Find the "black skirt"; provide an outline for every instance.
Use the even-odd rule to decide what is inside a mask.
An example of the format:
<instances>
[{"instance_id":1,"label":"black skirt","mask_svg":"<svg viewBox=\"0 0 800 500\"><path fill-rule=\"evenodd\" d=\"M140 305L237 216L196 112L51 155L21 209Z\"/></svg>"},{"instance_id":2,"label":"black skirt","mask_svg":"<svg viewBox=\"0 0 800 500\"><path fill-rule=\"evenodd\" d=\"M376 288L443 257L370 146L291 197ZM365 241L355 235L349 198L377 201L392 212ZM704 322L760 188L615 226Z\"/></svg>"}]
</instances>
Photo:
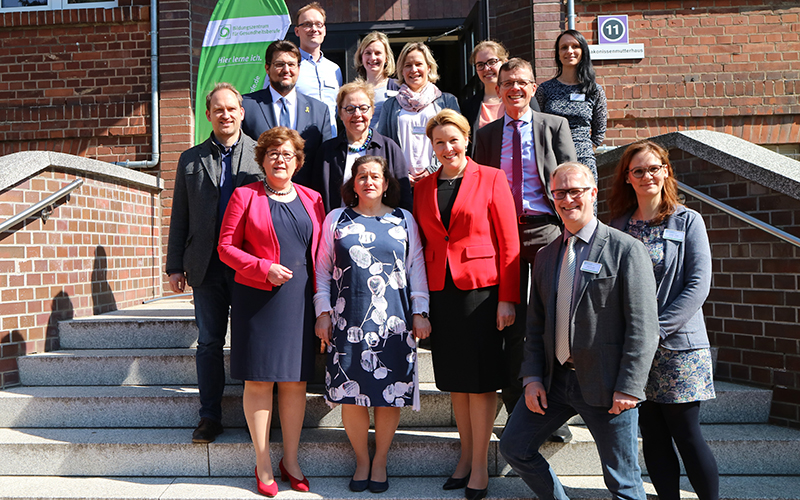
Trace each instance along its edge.
<instances>
[{"instance_id":1,"label":"black skirt","mask_svg":"<svg viewBox=\"0 0 800 500\"><path fill-rule=\"evenodd\" d=\"M507 385L506 370L503 359L503 335L496 327L498 296L498 287L494 286L472 290L461 290L456 287L448 269L443 290L430 293L431 346L436 385L440 391L471 393L484 393L499 390Z\"/></svg>"}]
</instances>

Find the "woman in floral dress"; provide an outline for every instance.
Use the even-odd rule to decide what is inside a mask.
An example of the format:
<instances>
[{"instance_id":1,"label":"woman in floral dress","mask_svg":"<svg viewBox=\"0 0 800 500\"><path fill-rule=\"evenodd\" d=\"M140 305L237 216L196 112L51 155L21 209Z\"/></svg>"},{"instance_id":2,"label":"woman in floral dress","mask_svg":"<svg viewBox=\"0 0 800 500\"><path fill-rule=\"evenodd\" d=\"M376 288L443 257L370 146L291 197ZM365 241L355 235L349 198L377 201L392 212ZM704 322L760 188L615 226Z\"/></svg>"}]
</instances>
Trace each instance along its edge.
<instances>
[{"instance_id":1,"label":"woman in floral dress","mask_svg":"<svg viewBox=\"0 0 800 500\"><path fill-rule=\"evenodd\" d=\"M702 307L709 293L712 273L710 247L704 223L699 213L684 206L678 202L677 184L666 150L651 141L640 141L629 145L618 164L609 202L612 218L611 225L630 234L643 242L649 251L657 284L657 297L659 312L660 340L645 389L646 397L639 410L639 422L643 443L643 452L649 475L660 500L677 500L681 497L679 461L675 451L677 447L691 483L700 500L717 500L719 487L717 463L710 448L703 438L699 423L700 402L714 398L711 356Z\"/></svg>"},{"instance_id":2,"label":"woman in floral dress","mask_svg":"<svg viewBox=\"0 0 800 500\"><path fill-rule=\"evenodd\" d=\"M380 492L388 489L386 466L387 454L399 421L400 408L408 406L419 410L419 389L416 352L417 339L427 338L431 330L428 318L428 292L423 254L416 223L408 211L398 208L400 193L399 182L393 178L385 158L364 155L354 162L351 177L342 188L342 198L347 207L333 210L326 218L316 264L317 293L314 298L317 317L316 334L327 348L326 383L326 398L329 404L341 404L343 424L356 455L356 471L350 483L350 490ZM374 407L376 452L371 464L368 447L369 416L368 407Z\"/></svg>"}]
</instances>

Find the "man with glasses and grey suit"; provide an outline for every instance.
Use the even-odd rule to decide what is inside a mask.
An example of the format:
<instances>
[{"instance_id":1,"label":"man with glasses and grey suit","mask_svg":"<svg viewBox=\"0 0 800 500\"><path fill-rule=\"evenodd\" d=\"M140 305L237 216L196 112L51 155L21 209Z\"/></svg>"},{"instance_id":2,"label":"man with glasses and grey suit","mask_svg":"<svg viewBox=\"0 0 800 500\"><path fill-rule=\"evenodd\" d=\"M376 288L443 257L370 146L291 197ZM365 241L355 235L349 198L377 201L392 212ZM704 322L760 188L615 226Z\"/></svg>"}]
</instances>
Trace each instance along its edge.
<instances>
[{"instance_id":1,"label":"man with glasses and grey suit","mask_svg":"<svg viewBox=\"0 0 800 500\"><path fill-rule=\"evenodd\" d=\"M518 377L521 364L525 331L529 276L538 250L561 235L560 220L556 212L550 192L550 175L557 165L577 158L568 122L565 118L539 112L531 109L531 100L536 89L530 62L514 57L499 68L496 90L505 108L505 116L479 129L476 134L474 159L477 163L500 168L506 173L516 205L520 241L521 301L517 307L515 324L503 330L504 344L508 368L509 386L503 389L502 396L507 411L510 415L522 393L522 387ZM572 437L566 424L553 434L553 441L568 442Z\"/></svg>"}]
</instances>

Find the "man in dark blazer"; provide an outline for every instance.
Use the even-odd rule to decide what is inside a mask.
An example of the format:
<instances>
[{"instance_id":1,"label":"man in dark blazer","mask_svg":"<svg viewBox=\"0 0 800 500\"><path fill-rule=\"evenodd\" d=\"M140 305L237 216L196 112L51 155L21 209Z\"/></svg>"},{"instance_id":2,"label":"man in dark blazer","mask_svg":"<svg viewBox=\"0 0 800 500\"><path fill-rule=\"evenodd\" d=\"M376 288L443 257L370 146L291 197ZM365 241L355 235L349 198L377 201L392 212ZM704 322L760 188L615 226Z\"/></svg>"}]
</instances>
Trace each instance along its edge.
<instances>
[{"instance_id":1,"label":"man in dark blazer","mask_svg":"<svg viewBox=\"0 0 800 500\"><path fill-rule=\"evenodd\" d=\"M477 163L503 169L514 192L514 160L518 160L522 170L520 191L517 209L520 241L521 302L517 307L515 324L503 331L510 385L502 393L507 412L511 413L522 393L518 378L522 355L525 330L529 276L537 251L560 235L560 224L549 190L551 173L559 164L577 159L568 122L565 118L538 112L531 108L531 100L536 89L530 63L518 58L512 58L501 66L498 74L497 91L505 107L505 116L477 130L474 159ZM514 122L519 121L521 158L515 158L514 137ZM565 425L555 436L556 440L567 441L572 437Z\"/></svg>"},{"instance_id":2,"label":"man in dark blazer","mask_svg":"<svg viewBox=\"0 0 800 500\"><path fill-rule=\"evenodd\" d=\"M266 62L265 66L270 83L267 88L243 95L243 104L245 115L241 130L256 141L263 132L277 126L286 126L298 131L305 142L305 167L299 170L293 181L308 186L310 166L314 164L314 157L323 142L331 138L331 121L328 107L321 101L297 92L295 88L298 77L301 58L299 50L291 41L280 40L271 43L266 51L265 58Z\"/></svg>"},{"instance_id":3,"label":"man in dark blazer","mask_svg":"<svg viewBox=\"0 0 800 500\"><path fill-rule=\"evenodd\" d=\"M183 292L187 282L192 287L196 321L199 331L196 355L196 366L201 407L199 413L201 421L193 433L193 442L206 443L214 441L217 435L223 432L221 404L225 382L223 347L225 342L234 272L220 261L217 249L220 226L225 209L234 189L263 178L263 173L254 158L255 141L241 132L241 123L244 116L241 94L229 83L218 83L208 95L206 101L206 115L214 130L206 141L182 153L178 163L173 194L167 253L166 269L172 291Z\"/></svg>"},{"instance_id":4,"label":"man in dark blazer","mask_svg":"<svg viewBox=\"0 0 800 500\"><path fill-rule=\"evenodd\" d=\"M659 337L659 329L655 281L649 254L643 244L629 235L600 223L593 214L597 188L589 167L570 161L558 167L553 174L551 191L554 196L556 209L564 223L564 235L541 250L534 265L523 363L520 373L524 386L524 398L519 401L507 424L500 443L501 454L540 499L568 499L560 482L538 449L552 431L576 414L580 414L594 438L602 466L606 485L614 498L646 500L638 460L638 402L644 399L644 389Z\"/></svg>"}]
</instances>

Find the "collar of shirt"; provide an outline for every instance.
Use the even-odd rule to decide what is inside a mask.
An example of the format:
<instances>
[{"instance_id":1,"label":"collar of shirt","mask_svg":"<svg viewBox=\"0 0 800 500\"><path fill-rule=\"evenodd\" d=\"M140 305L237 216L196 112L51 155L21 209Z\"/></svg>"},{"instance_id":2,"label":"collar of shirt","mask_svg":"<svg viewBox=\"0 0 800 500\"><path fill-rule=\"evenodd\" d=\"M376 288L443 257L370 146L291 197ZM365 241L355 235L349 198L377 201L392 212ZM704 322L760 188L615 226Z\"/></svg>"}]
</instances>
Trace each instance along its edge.
<instances>
[{"instance_id":1,"label":"collar of shirt","mask_svg":"<svg viewBox=\"0 0 800 500\"><path fill-rule=\"evenodd\" d=\"M283 96L278 92L270 85L269 86L273 102L276 103L282 98L286 99L287 105L292 106L296 104L297 94L294 88L285 96Z\"/></svg>"},{"instance_id":2,"label":"collar of shirt","mask_svg":"<svg viewBox=\"0 0 800 500\"><path fill-rule=\"evenodd\" d=\"M520 117L520 121L524 122L526 124L530 124L532 120L532 111L529 106L529 109ZM507 113L503 115L505 116L504 126L504 131L508 125L515 119L511 118Z\"/></svg>"},{"instance_id":3,"label":"collar of shirt","mask_svg":"<svg viewBox=\"0 0 800 500\"><path fill-rule=\"evenodd\" d=\"M238 144L241 138L241 130L237 139L232 146L226 147L220 142L212 131L211 138L213 143L220 149L222 156L228 156Z\"/></svg>"},{"instance_id":4,"label":"collar of shirt","mask_svg":"<svg viewBox=\"0 0 800 500\"><path fill-rule=\"evenodd\" d=\"M598 225L598 221L596 217L594 217L574 235L580 240L586 244L589 244L596 230ZM573 236L565 227L563 233L563 242L565 245L569 237Z\"/></svg>"},{"instance_id":5,"label":"collar of shirt","mask_svg":"<svg viewBox=\"0 0 800 500\"><path fill-rule=\"evenodd\" d=\"M318 60L316 61L315 62L311 54L298 47L298 49L300 52L301 56L301 60L304 60L312 62L313 64L317 64L323 60L324 58L324 54L321 50L320 52L320 56Z\"/></svg>"}]
</instances>

